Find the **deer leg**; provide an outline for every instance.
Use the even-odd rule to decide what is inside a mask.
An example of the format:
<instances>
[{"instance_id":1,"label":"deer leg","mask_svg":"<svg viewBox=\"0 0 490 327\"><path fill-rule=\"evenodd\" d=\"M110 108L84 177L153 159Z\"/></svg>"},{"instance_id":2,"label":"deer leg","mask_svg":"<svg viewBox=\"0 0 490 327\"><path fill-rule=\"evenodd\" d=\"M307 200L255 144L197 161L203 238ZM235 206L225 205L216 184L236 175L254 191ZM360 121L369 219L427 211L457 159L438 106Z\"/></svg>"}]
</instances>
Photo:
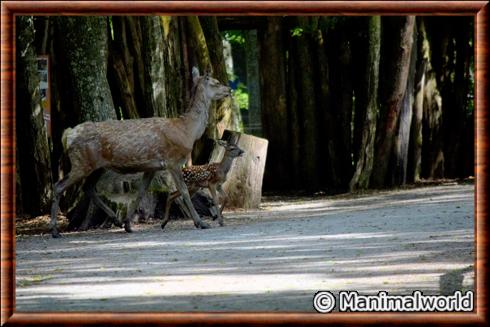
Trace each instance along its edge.
<instances>
[{"instance_id":1,"label":"deer leg","mask_svg":"<svg viewBox=\"0 0 490 327\"><path fill-rule=\"evenodd\" d=\"M94 204L105 212L117 227L122 227L122 223L118 220L116 215L111 208L106 205L99 196L96 191L96 186L97 182L104 171L103 169L99 169L91 174L87 179L84 185L84 192L90 197Z\"/></svg>"},{"instance_id":2,"label":"deer leg","mask_svg":"<svg viewBox=\"0 0 490 327\"><path fill-rule=\"evenodd\" d=\"M148 188L155 174L155 170L150 172L145 172L142 179L138 192L136 200L133 206L129 209L126 217L124 223L124 228L126 232L131 233L132 231L131 225L131 221L140 202Z\"/></svg>"},{"instance_id":3,"label":"deer leg","mask_svg":"<svg viewBox=\"0 0 490 327\"><path fill-rule=\"evenodd\" d=\"M53 201L51 209L51 220L49 226L51 230L52 236L53 238L57 238L62 237L58 230L57 225L57 215L59 208L59 201L61 196L65 190L69 187L82 179L85 175L72 173L66 175L63 179L55 183L53 193Z\"/></svg>"},{"instance_id":4,"label":"deer leg","mask_svg":"<svg viewBox=\"0 0 490 327\"><path fill-rule=\"evenodd\" d=\"M201 220L192 203L187 186L184 181L181 170L179 169L170 169L172 175L174 179L176 186L178 190L181 194L184 202L184 206L189 212L193 220L196 227L203 229L210 228L209 224Z\"/></svg>"},{"instance_id":5,"label":"deer leg","mask_svg":"<svg viewBox=\"0 0 490 327\"><path fill-rule=\"evenodd\" d=\"M228 196L227 195L224 191L221 185L218 186L218 191L221 195L222 199L222 204L220 209L220 213L222 216L222 213L226 204L227 200L228 200Z\"/></svg>"},{"instance_id":6,"label":"deer leg","mask_svg":"<svg viewBox=\"0 0 490 327\"><path fill-rule=\"evenodd\" d=\"M219 209L219 203L215 185L209 185L209 189L212 197L213 199L214 205L217 210L218 218L218 222L220 226L224 226L223 217Z\"/></svg>"},{"instance_id":7,"label":"deer leg","mask_svg":"<svg viewBox=\"0 0 490 327\"><path fill-rule=\"evenodd\" d=\"M176 198L180 196L180 192L178 191L173 191L167 198L166 205L165 209L164 218L161 225L161 228L164 229L165 225L168 223L169 219L169 215L170 207L173 202Z\"/></svg>"}]
</instances>

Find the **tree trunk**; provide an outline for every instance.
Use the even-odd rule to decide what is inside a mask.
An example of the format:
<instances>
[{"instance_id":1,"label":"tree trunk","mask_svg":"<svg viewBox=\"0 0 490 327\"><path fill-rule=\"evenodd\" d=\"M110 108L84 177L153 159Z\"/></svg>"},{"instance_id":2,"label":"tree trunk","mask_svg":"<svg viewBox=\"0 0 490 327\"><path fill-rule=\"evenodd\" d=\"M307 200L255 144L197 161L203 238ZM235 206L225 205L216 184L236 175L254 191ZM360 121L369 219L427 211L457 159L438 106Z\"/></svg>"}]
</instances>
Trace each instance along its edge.
<instances>
[{"instance_id":1,"label":"tree trunk","mask_svg":"<svg viewBox=\"0 0 490 327\"><path fill-rule=\"evenodd\" d=\"M107 78L108 48L108 34L107 21L105 17L56 17L55 23L57 31L58 49L57 59L63 62L62 66L66 67L65 75L69 84L63 98L62 108L72 108L78 124L85 121L101 121L109 119L116 119L116 114L112 100L112 96ZM93 219L97 219L97 208L84 195L73 209L68 214L69 220L81 221L82 226L88 226ZM80 219L79 214L85 215L85 219Z\"/></svg>"},{"instance_id":2,"label":"tree trunk","mask_svg":"<svg viewBox=\"0 0 490 327\"><path fill-rule=\"evenodd\" d=\"M354 174L349 184L350 191L357 189L365 189L369 186L369 182L373 166L374 148L374 143L376 131L376 117L378 110L378 91L379 69L379 63L381 39L381 18L377 16L367 18L368 24L367 54L363 68L362 74L363 78L362 87L360 87L356 95L356 115L362 124L360 135L359 146L357 149L355 168Z\"/></svg>"},{"instance_id":3,"label":"tree trunk","mask_svg":"<svg viewBox=\"0 0 490 327\"><path fill-rule=\"evenodd\" d=\"M407 173L407 182L416 182L420 180L421 176L422 150L423 139L422 130L422 126L424 99L424 91L426 79L426 72L430 56L429 51L429 47L423 18L417 18L417 64L414 83L415 89L415 95L413 107L413 112L409 150L409 155Z\"/></svg>"},{"instance_id":4,"label":"tree trunk","mask_svg":"<svg viewBox=\"0 0 490 327\"><path fill-rule=\"evenodd\" d=\"M450 100L443 103L445 140L444 148L445 166L445 176L454 178L463 176L461 168L463 164L463 160L468 160L462 148L463 143L466 130L469 87L470 78L469 74L470 58L470 34L472 26L467 17L457 17L456 19L463 23L458 25L458 29L454 29L453 38L455 45L455 51L454 79L450 79L451 85L450 89L450 94L444 94L444 99Z\"/></svg>"},{"instance_id":5,"label":"tree trunk","mask_svg":"<svg viewBox=\"0 0 490 327\"><path fill-rule=\"evenodd\" d=\"M331 88L328 112L329 119L327 127L328 131L328 136L326 144L329 153L330 169L329 188L335 193L347 191L352 174L351 139L351 128L353 104L352 58L350 28L349 22L335 18L333 22L335 28L329 32L329 47L327 46L328 55L330 64L329 77Z\"/></svg>"},{"instance_id":6,"label":"tree trunk","mask_svg":"<svg viewBox=\"0 0 490 327\"><path fill-rule=\"evenodd\" d=\"M223 42L218 28L217 17L201 16L199 19L205 37L211 64L213 69L214 77L225 85L228 85L228 75L226 71L226 65L223 50ZM207 138L220 139L225 129L239 131L241 119L239 108L231 98L226 98L217 102L215 110L210 117L207 133Z\"/></svg>"},{"instance_id":7,"label":"tree trunk","mask_svg":"<svg viewBox=\"0 0 490 327\"><path fill-rule=\"evenodd\" d=\"M285 189L290 185L288 181L284 176L289 176L289 171L288 160L284 160L284 156L288 153L287 116L287 104L286 100L287 96L286 87L285 48L282 25L282 18L278 17L268 17L266 28L259 33L260 53L260 72L261 100L262 106L261 110L263 135L269 142L269 153L267 163L266 175L264 177L264 184L266 189Z\"/></svg>"},{"instance_id":8,"label":"tree trunk","mask_svg":"<svg viewBox=\"0 0 490 327\"><path fill-rule=\"evenodd\" d=\"M444 164L445 160L443 148L444 133L443 124L443 87L449 78L450 70L451 70L447 55L449 42L449 31L450 27L444 17L424 17L424 23L426 30L427 43L429 47L428 52L430 55L426 70L426 77L424 89L422 135L423 135L422 154L422 169L421 173L423 178L440 178L444 177Z\"/></svg>"},{"instance_id":9,"label":"tree trunk","mask_svg":"<svg viewBox=\"0 0 490 327\"><path fill-rule=\"evenodd\" d=\"M246 74L247 75L246 82L249 99L248 113L249 125L248 133L257 136L262 136L261 123L261 109L260 96L261 96L259 79L259 51L257 35L257 30L251 30L246 32L245 42L246 54L246 65L247 69Z\"/></svg>"},{"instance_id":10,"label":"tree trunk","mask_svg":"<svg viewBox=\"0 0 490 327\"><path fill-rule=\"evenodd\" d=\"M285 152L282 154L290 154L285 158L289 162L287 169L289 170L287 182L284 182L285 188L290 187L298 188L302 187L302 180L300 176L301 158L300 150L301 138L301 132L300 128L301 122L298 109L298 91L296 86L298 71L295 61L292 59L297 57L295 49L292 45L293 41L291 37L288 38L287 63L286 99L287 105L287 122L282 123L287 125L288 133L287 144L288 142L290 146L282 148ZM271 155L271 151L269 151L269 158L268 162L272 161ZM268 90L262 87L262 94ZM266 169L266 178L268 175L270 170ZM270 131L270 135L274 135L273 131ZM262 113L265 109L262 105ZM263 94L263 101L266 101ZM280 178L279 174L276 178ZM263 129L265 133L264 124Z\"/></svg>"},{"instance_id":11,"label":"tree trunk","mask_svg":"<svg viewBox=\"0 0 490 327\"><path fill-rule=\"evenodd\" d=\"M394 166L388 175L391 175L390 182L391 185L402 185L406 184L407 178L408 155L410 136L410 129L413 115L414 91L414 85L417 51L416 41L417 37L416 29L414 28L412 52L410 58L410 62L406 89L402 103L398 126L398 133L395 138L394 151Z\"/></svg>"},{"instance_id":12,"label":"tree trunk","mask_svg":"<svg viewBox=\"0 0 490 327\"><path fill-rule=\"evenodd\" d=\"M105 17L56 17L57 34L59 42L59 47L67 68L66 73L70 81L70 85L66 88L73 93L65 98L66 104L65 108L71 108L79 118L78 122L91 121L102 121L108 119L115 119L116 115L107 78L107 63L108 57L107 22Z\"/></svg>"},{"instance_id":13,"label":"tree trunk","mask_svg":"<svg viewBox=\"0 0 490 327\"><path fill-rule=\"evenodd\" d=\"M293 44L297 55L294 59L297 66L298 64L298 80L296 84L298 88L298 110L300 110L302 119L301 130L302 137L301 158L300 174L305 186L308 190L315 190L319 187L318 172L318 155L317 142L318 138L317 127L317 108L314 76L315 74L315 67L313 67L311 37L310 33L305 33L293 39ZM297 17L294 23L307 31L312 30L312 18L306 17Z\"/></svg>"},{"instance_id":14,"label":"tree trunk","mask_svg":"<svg viewBox=\"0 0 490 327\"><path fill-rule=\"evenodd\" d=\"M159 117L166 117L170 116L167 107L167 94L165 77L168 73L165 71L164 50L164 40L162 23L160 17L156 16L144 16L139 18L141 28L142 42L142 54L143 66L145 70L144 79L145 77L145 86L144 90L145 98L145 105L148 111L152 113L152 116Z\"/></svg>"},{"instance_id":15,"label":"tree trunk","mask_svg":"<svg viewBox=\"0 0 490 327\"><path fill-rule=\"evenodd\" d=\"M30 16L16 16L16 23L16 109L16 115L17 171L21 188L21 202L24 213L34 216L39 215L48 211L51 203L52 189L50 151L39 90L39 79L36 56L33 46L34 36L34 18Z\"/></svg>"},{"instance_id":16,"label":"tree trunk","mask_svg":"<svg viewBox=\"0 0 490 327\"><path fill-rule=\"evenodd\" d=\"M415 16L408 16L406 17L384 17L383 24L387 27L383 29L383 45L380 64L381 74L380 95L381 93L381 110L375 144L375 163L371 179L372 186L377 187L382 187L387 185L387 176L393 150L393 145L399 118L400 111L406 89L413 41L413 35Z\"/></svg>"}]
</instances>

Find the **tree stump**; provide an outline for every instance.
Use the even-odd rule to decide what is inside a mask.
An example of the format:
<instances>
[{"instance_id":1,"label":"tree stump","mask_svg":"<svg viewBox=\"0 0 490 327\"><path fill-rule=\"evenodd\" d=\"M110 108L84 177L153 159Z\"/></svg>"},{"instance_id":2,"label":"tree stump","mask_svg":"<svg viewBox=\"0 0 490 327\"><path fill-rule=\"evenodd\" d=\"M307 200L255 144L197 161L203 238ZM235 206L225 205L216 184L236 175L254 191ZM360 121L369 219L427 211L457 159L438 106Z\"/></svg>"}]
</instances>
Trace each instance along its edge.
<instances>
[{"instance_id":1,"label":"tree stump","mask_svg":"<svg viewBox=\"0 0 490 327\"><path fill-rule=\"evenodd\" d=\"M259 207L261 201L263 177L264 173L267 154L268 140L250 135L233 131L225 130L222 139L237 145L246 152L242 157L235 159L232 167L227 176L227 181L223 184L223 188L228 197L227 203L227 207L250 209ZM224 148L216 145L211 155L211 162L216 162L220 161L224 153Z\"/></svg>"}]
</instances>

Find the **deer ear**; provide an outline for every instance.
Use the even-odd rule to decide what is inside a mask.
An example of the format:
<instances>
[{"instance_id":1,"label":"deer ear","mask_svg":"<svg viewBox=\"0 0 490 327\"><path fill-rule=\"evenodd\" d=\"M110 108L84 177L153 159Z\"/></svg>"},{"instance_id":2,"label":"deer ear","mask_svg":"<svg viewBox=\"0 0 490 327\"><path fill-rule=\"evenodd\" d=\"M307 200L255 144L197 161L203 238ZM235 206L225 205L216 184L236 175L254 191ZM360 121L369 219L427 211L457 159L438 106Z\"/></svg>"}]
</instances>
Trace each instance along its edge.
<instances>
[{"instance_id":1,"label":"deer ear","mask_svg":"<svg viewBox=\"0 0 490 327\"><path fill-rule=\"evenodd\" d=\"M193 83L196 84L199 77L199 70L198 68L194 66L192 69L192 73Z\"/></svg>"}]
</instances>

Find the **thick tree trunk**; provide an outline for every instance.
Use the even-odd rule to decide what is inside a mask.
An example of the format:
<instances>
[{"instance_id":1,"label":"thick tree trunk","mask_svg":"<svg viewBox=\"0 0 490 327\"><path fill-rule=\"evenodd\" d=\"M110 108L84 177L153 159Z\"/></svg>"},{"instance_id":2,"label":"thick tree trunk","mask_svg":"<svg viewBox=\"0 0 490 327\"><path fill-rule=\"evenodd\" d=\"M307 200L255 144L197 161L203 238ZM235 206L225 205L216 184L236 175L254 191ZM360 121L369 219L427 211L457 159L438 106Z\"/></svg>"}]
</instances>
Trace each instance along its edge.
<instances>
[{"instance_id":1,"label":"thick tree trunk","mask_svg":"<svg viewBox=\"0 0 490 327\"><path fill-rule=\"evenodd\" d=\"M330 176L329 187L334 193L347 191L352 174L351 139L351 127L353 104L352 58L350 27L349 22L341 21L335 21L336 28L329 33L329 42L330 46L327 49L330 63L329 76L330 84L331 88L329 106L329 119L327 127L328 131L328 139L326 143L329 155L330 165Z\"/></svg>"},{"instance_id":2,"label":"thick tree trunk","mask_svg":"<svg viewBox=\"0 0 490 327\"><path fill-rule=\"evenodd\" d=\"M427 37L423 18L417 18L417 64L414 83L415 89L411 130L409 150L409 155L407 173L407 182L416 182L420 180L421 176L422 150L423 139L422 130L422 126L424 99L424 91L426 79L426 72L430 56L429 51L429 45Z\"/></svg>"},{"instance_id":3,"label":"thick tree trunk","mask_svg":"<svg viewBox=\"0 0 490 327\"><path fill-rule=\"evenodd\" d=\"M145 70L144 74L145 84L144 93L145 97L145 105L148 111L152 113L152 116L165 117L170 116L167 107L167 94L165 77L167 73L165 70L164 49L165 43L164 44L163 27L160 17L156 16L144 16L139 18L141 28L142 44L142 56L143 66Z\"/></svg>"},{"instance_id":4,"label":"thick tree trunk","mask_svg":"<svg viewBox=\"0 0 490 327\"><path fill-rule=\"evenodd\" d=\"M383 46L381 57L381 78L382 84L380 84L381 93L381 112L378 125L375 146L375 163L371 179L372 186L377 187L381 187L386 186L388 173L396 130L399 120L399 116L407 84L412 50L415 16L408 16L406 17L388 17L383 20L383 24L385 24L383 40L386 40Z\"/></svg>"},{"instance_id":5,"label":"thick tree trunk","mask_svg":"<svg viewBox=\"0 0 490 327\"><path fill-rule=\"evenodd\" d=\"M443 109L444 101L443 94L444 84L448 81L451 69L448 56L447 55L449 43L449 33L450 27L444 17L424 17L424 24L426 28L427 43L429 46L428 52L430 55L426 70L426 79L424 89L423 117L422 132L423 136L422 155L422 169L421 173L423 178L440 178L444 177L444 166L445 158L443 148L444 140L443 117L444 113Z\"/></svg>"},{"instance_id":6,"label":"thick tree trunk","mask_svg":"<svg viewBox=\"0 0 490 327\"><path fill-rule=\"evenodd\" d=\"M56 32L58 42L58 58L66 69L66 78L69 84L63 98L63 108L72 108L77 119L77 123L88 121L101 121L109 119L116 119L116 114L112 100L112 96L107 78L108 48L108 34L107 21L105 17L56 17ZM97 209L84 194L73 210L68 213L69 220L81 221L81 226L89 226L91 221L97 217ZM85 215L85 219L80 219L79 214Z\"/></svg>"},{"instance_id":7,"label":"thick tree trunk","mask_svg":"<svg viewBox=\"0 0 490 327\"><path fill-rule=\"evenodd\" d=\"M18 183L21 187L21 201L23 213L35 216L47 212L51 204L52 188L50 155L50 151L39 90L39 76L37 70L36 54L33 47L34 35L34 18L30 16L16 16L16 23L16 109L16 125L17 165Z\"/></svg>"},{"instance_id":8,"label":"thick tree trunk","mask_svg":"<svg viewBox=\"0 0 490 327\"><path fill-rule=\"evenodd\" d=\"M218 28L217 17L201 16L199 19L205 37L211 64L213 69L214 77L224 84L228 84L228 76L226 70L226 65L223 50L223 42ZM210 115L210 119L207 132L207 138L220 139L225 129L239 131L241 119L239 108L231 98L226 98L217 102L214 112Z\"/></svg>"},{"instance_id":9,"label":"thick tree trunk","mask_svg":"<svg viewBox=\"0 0 490 327\"><path fill-rule=\"evenodd\" d=\"M287 122L282 123L287 125L288 133L288 139L289 146L282 148L288 156L285 158L290 162L287 167L289 171L287 176L289 176L287 180L288 183L284 183L285 187L290 187L298 188L302 187L302 181L300 176L301 158L300 150L301 138L301 132L300 128L301 122L298 109L298 91L296 85L298 70L295 61L292 59L297 57L295 49L292 45L293 41L292 38L288 38L287 63L286 99L287 105ZM268 90L262 87L262 96L264 99L264 93ZM270 153L268 162L273 160ZM269 173L268 169L266 169L266 178ZM273 135L273 131L268 132ZM264 110L264 106L262 106L262 111ZM264 124L263 129L265 133Z\"/></svg>"},{"instance_id":10,"label":"thick tree trunk","mask_svg":"<svg viewBox=\"0 0 490 327\"><path fill-rule=\"evenodd\" d=\"M319 187L318 170L318 145L317 143L318 137L317 125L318 121L314 74L316 69L313 65L312 56L313 49L310 33L305 33L293 39L293 45L296 49L297 57L293 58L298 66L298 80L296 84L298 88L298 108L301 112L302 123L301 127L302 141L300 174L305 186L308 190L315 190ZM307 31L313 30L312 18L306 17L297 17L296 24Z\"/></svg>"},{"instance_id":11,"label":"thick tree trunk","mask_svg":"<svg viewBox=\"0 0 490 327\"><path fill-rule=\"evenodd\" d=\"M267 163L266 174L264 177L264 184L266 189L285 189L290 185L287 178L283 177L289 175L289 169L288 160L283 159L288 154L287 115L287 104L285 54L285 48L281 17L271 17L267 19L267 27L259 34L260 50L260 71L261 99L262 106L261 110L263 135L269 142L269 153Z\"/></svg>"},{"instance_id":12,"label":"thick tree trunk","mask_svg":"<svg viewBox=\"0 0 490 327\"><path fill-rule=\"evenodd\" d=\"M316 68L316 72L315 76L317 88L316 91L317 111L318 145L317 149L318 155L318 166L317 177L322 188L328 188L328 172L330 171L328 168L330 163L328 150L321 150L326 148L326 139L328 134L323 127L328 126L330 118L328 105L329 105L330 92L329 77L329 66L326 48L327 39L326 38L327 32L319 28L314 31L313 39L314 51L312 59ZM328 18L324 17L319 17L319 25L325 23Z\"/></svg>"},{"instance_id":13,"label":"thick tree trunk","mask_svg":"<svg viewBox=\"0 0 490 327\"><path fill-rule=\"evenodd\" d=\"M248 115L249 123L249 127L247 133L257 136L262 136L261 123L261 115L260 111L261 105L260 100L261 92L260 94L259 71L259 50L258 45L257 30L251 30L246 32L245 45L246 50L247 84L247 89L249 97Z\"/></svg>"},{"instance_id":14,"label":"thick tree trunk","mask_svg":"<svg viewBox=\"0 0 490 327\"><path fill-rule=\"evenodd\" d=\"M407 84L405 94L401 105L401 109L398 126L398 133L395 139L394 150L394 155L393 159L394 165L389 174L391 175L390 182L391 185L402 185L406 184L407 178L408 155L410 136L410 131L413 113L414 93L414 82L416 69L417 49L417 36L416 29L414 29L412 52L410 58L410 65L409 67Z\"/></svg>"},{"instance_id":15,"label":"thick tree trunk","mask_svg":"<svg viewBox=\"0 0 490 327\"><path fill-rule=\"evenodd\" d=\"M91 121L99 121L116 118L116 114L109 85L107 79L108 42L107 37L107 22L105 17L90 17L56 17L57 34L59 42L59 48L63 57L70 84L67 88L72 93L65 98L66 104L65 108L71 108L79 118L78 122Z\"/></svg>"},{"instance_id":16,"label":"thick tree trunk","mask_svg":"<svg viewBox=\"0 0 490 327\"><path fill-rule=\"evenodd\" d=\"M373 167L374 149L374 143L376 131L376 117L378 109L378 91L379 69L379 60L381 40L381 19L378 15L368 18L368 35L366 47L366 60L365 58L362 74L363 78L362 87L358 89L356 96L356 115L361 123L361 127L359 144L357 150L354 174L349 184L350 191L357 189L366 189L369 185L369 181Z\"/></svg>"},{"instance_id":17,"label":"thick tree trunk","mask_svg":"<svg viewBox=\"0 0 490 327\"><path fill-rule=\"evenodd\" d=\"M450 94L445 94L444 99L449 98L449 101L445 101L443 105L444 115L444 120L445 142L444 146L445 158L445 175L452 178L465 176L462 172L463 160L471 160L465 157L464 149L462 147L467 129L467 113L470 76L469 74L470 58L470 34L472 26L467 17L458 17L457 19L463 24L458 24L459 28L454 30L455 54L454 77L451 81Z\"/></svg>"}]
</instances>

